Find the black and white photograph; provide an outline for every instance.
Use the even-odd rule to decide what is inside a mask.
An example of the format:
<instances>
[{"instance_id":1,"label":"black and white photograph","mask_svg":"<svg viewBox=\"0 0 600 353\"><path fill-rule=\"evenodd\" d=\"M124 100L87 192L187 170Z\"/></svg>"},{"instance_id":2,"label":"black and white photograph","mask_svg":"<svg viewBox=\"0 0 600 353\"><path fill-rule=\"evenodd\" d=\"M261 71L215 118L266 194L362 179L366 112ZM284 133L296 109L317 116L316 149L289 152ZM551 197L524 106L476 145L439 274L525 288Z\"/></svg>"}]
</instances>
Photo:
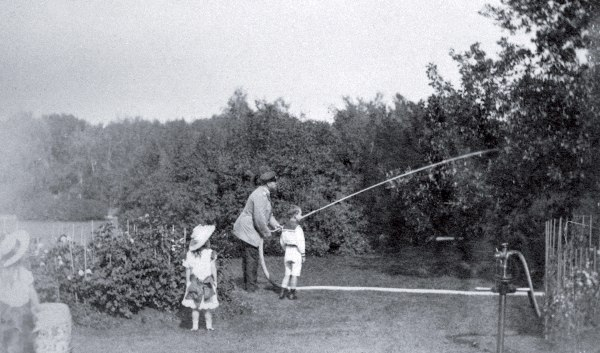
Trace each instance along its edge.
<instances>
[{"instance_id":1,"label":"black and white photograph","mask_svg":"<svg viewBox=\"0 0 600 353\"><path fill-rule=\"evenodd\" d=\"M600 0L54 0L0 0L0 353L183 353L187 352L360 353L600 353Z\"/></svg>"}]
</instances>

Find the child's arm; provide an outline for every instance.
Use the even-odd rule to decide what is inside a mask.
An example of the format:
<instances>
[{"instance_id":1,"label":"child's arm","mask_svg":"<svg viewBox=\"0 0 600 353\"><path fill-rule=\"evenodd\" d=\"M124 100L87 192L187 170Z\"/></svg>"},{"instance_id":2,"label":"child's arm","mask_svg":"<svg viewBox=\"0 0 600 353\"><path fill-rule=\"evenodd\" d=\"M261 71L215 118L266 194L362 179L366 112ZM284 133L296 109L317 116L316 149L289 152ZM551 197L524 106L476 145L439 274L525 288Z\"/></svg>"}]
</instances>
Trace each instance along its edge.
<instances>
[{"instance_id":1,"label":"child's arm","mask_svg":"<svg viewBox=\"0 0 600 353\"><path fill-rule=\"evenodd\" d=\"M23 268L19 268L22 284L26 285L28 293L26 294L29 300L30 309L34 314L39 311L40 307L39 298L35 289L34 282L34 278L32 272Z\"/></svg>"},{"instance_id":2,"label":"child's arm","mask_svg":"<svg viewBox=\"0 0 600 353\"><path fill-rule=\"evenodd\" d=\"M305 258L305 240L304 233L301 227L298 227L297 234L297 245L302 257L302 261L304 264Z\"/></svg>"},{"instance_id":3,"label":"child's arm","mask_svg":"<svg viewBox=\"0 0 600 353\"><path fill-rule=\"evenodd\" d=\"M218 283L217 274L216 261L217 255L215 251L213 249L211 256L211 272L214 280L215 286L216 288Z\"/></svg>"},{"instance_id":4,"label":"child's arm","mask_svg":"<svg viewBox=\"0 0 600 353\"><path fill-rule=\"evenodd\" d=\"M29 300L30 298L31 309L34 313L39 311L40 309L40 304L38 295L32 283L29 288L30 296Z\"/></svg>"},{"instance_id":5,"label":"child's arm","mask_svg":"<svg viewBox=\"0 0 600 353\"><path fill-rule=\"evenodd\" d=\"M190 252L188 252L186 253L186 257L183 261L182 264L186 269L186 287L189 286L190 282L190 273L191 275L190 266L190 261L189 263L190 256Z\"/></svg>"}]
</instances>

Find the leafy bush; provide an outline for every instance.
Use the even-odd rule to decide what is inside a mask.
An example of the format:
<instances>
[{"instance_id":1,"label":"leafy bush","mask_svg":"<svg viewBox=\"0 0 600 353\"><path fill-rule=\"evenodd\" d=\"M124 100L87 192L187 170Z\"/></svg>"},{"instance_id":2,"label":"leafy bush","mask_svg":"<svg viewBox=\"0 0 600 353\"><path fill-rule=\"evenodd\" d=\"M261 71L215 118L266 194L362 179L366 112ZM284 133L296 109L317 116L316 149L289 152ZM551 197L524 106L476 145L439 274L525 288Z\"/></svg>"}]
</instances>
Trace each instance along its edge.
<instances>
[{"instance_id":1,"label":"leafy bush","mask_svg":"<svg viewBox=\"0 0 600 353\"><path fill-rule=\"evenodd\" d=\"M600 275L595 271L585 268L579 268L574 271L573 275L566 279L563 287L557 286L552 286L548 302L545 309L545 315L548 321L546 327L549 337L554 341L559 341L565 338L573 337L587 327L598 327L600 324Z\"/></svg>"},{"instance_id":2,"label":"leafy bush","mask_svg":"<svg viewBox=\"0 0 600 353\"><path fill-rule=\"evenodd\" d=\"M38 251L32 262L36 286L42 301L61 301L79 309L83 316L93 308L97 311L128 318L144 308L149 308L172 312L180 308L185 285L185 272L181 264L187 250L187 241L178 234L153 222L148 218L140 220L133 234L121 233L111 224L107 224L97 231L89 247L85 249L88 268L84 268L84 250L82 246L73 244L70 240L56 244L53 248ZM227 313L244 312L243 305L230 295L234 285L232 275L224 271L228 257L219 259L219 299L226 303Z\"/></svg>"},{"instance_id":3,"label":"leafy bush","mask_svg":"<svg viewBox=\"0 0 600 353\"><path fill-rule=\"evenodd\" d=\"M81 289L91 304L99 308L127 317L145 307L167 310L173 309L181 295L181 289L185 284L180 263L184 240L179 242L175 235L160 228L156 228L149 224L144 224L132 235L115 236L110 226L94 238L95 262L95 270L90 281L93 285L88 288L83 285Z\"/></svg>"},{"instance_id":4,"label":"leafy bush","mask_svg":"<svg viewBox=\"0 0 600 353\"><path fill-rule=\"evenodd\" d=\"M229 265L232 259L231 255L223 254L217 258L218 286L218 297L220 304L216 314L222 317L231 317L247 313L251 311L251 307L249 303L243 301L242 297L234 295L236 286L235 281L235 277L232 271L233 266Z\"/></svg>"},{"instance_id":5,"label":"leafy bush","mask_svg":"<svg viewBox=\"0 0 600 353\"><path fill-rule=\"evenodd\" d=\"M55 301L69 303L75 302L74 298L70 297L74 294L70 281L74 279L74 267L70 266L76 261L72 261L71 252L68 242L60 242L48 249L40 248L36 248L31 263L32 270L34 274L36 289L41 300L47 302L51 302ZM72 260L77 259L78 247L76 246ZM62 239L67 239L65 235Z\"/></svg>"}]
</instances>

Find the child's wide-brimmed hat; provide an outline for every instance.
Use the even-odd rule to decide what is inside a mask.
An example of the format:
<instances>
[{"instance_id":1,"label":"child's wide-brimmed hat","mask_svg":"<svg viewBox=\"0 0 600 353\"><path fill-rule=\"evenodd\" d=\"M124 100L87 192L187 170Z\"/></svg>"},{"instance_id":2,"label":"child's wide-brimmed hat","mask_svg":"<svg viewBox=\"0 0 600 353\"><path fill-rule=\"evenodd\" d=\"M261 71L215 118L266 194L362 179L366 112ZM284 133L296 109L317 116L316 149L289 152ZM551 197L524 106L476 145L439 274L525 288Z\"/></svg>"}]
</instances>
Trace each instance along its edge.
<instances>
[{"instance_id":1,"label":"child's wide-brimmed hat","mask_svg":"<svg viewBox=\"0 0 600 353\"><path fill-rule=\"evenodd\" d=\"M22 230L18 230L5 236L0 242L0 261L2 267L7 267L12 265L21 259L25 254L28 251L30 239L29 235L26 231Z\"/></svg>"},{"instance_id":2,"label":"child's wide-brimmed hat","mask_svg":"<svg viewBox=\"0 0 600 353\"><path fill-rule=\"evenodd\" d=\"M215 225L199 225L194 228L191 236L191 240L189 246L189 250L193 251L198 249L204 245L215 230Z\"/></svg>"}]
</instances>

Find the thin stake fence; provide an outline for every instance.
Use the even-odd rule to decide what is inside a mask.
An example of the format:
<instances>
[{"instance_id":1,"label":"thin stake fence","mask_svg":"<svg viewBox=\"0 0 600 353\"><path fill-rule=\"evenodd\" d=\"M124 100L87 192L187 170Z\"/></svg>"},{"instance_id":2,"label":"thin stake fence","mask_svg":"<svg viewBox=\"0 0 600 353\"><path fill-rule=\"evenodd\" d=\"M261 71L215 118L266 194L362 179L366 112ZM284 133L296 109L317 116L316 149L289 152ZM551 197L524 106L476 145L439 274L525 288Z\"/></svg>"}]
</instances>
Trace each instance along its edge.
<instances>
[{"instance_id":1,"label":"thin stake fence","mask_svg":"<svg viewBox=\"0 0 600 353\"><path fill-rule=\"evenodd\" d=\"M552 339L559 339L568 336L577 335L590 326L594 326L600 324L600 230L596 225L600 225L600 218L589 215L583 215L566 219L562 218L549 220L545 224L545 279L544 284L546 296L545 319L546 337Z\"/></svg>"},{"instance_id":2,"label":"thin stake fence","mask_svg":"<svg viewBox=\"0 0 600 353\"><path fill-rule=\"evenodd\" d=\"M127 220L121 229L116 218L98 221L78 222L67 222L19 221L15 215L0 215L0 233L5 234L18 230L26 230L31 236L30 254L38 266L48 266L48 273L52 273L52 269L67 268L69 277L74 280L76 278L88 279L94 268L96 253L94 241L94 236L103 225L111 222L114 227L111 233L111 237L124 237L130 239L138 237L138 225L136 221ZM178 247L182 247L180 256L185 256L185 246L188 240L188 230L184 227L179 228L174 225L156 227L161 241L154 250L154 255L158 257L158 251L167 255L168 261L171 262L171 251L168 250L173 246L173 238L177 239ZM55 284L46 284L55 289L55 296L57 300L61 300L60 286L53 276L54 281L48 281ZM46 258L49 250L58 247L65 249L59 255ZM109 254L109 261L112 261L112 254ZM77 293L74 298L78 303Z\"/></svg>"}]
</instances>

